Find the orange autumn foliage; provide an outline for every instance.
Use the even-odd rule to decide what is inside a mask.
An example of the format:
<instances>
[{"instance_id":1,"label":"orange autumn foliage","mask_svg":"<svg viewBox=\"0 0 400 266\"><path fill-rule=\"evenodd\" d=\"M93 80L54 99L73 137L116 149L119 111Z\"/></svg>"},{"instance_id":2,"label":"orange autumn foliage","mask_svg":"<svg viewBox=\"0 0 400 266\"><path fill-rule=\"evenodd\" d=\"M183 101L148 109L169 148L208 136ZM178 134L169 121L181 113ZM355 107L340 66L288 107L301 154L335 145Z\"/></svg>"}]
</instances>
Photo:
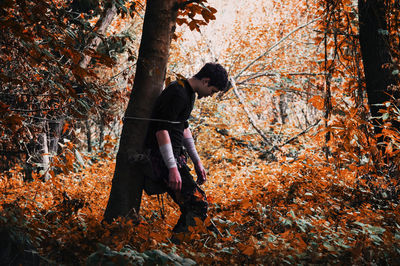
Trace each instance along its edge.
<instances>
[{"instance_id":1,"label":"orange autumn foliage","mask_svg":"<svg viewBox=\"0 0 400 266\"><path fill-rule=\"evenodd\" d=\"M398 179L386 173L375 172L371 157L376 155L374 139L370 134L371 126L365 118L365 99L358 99L358 74L360 63L357 46L356 39L338 35L334 38L332 28L349 36L356 35L356 26L342 22L343 17L355 18L351 1L335 1L333 20L326 16L326 1L292 2L273 1L276 21L266 26L268 20L247 24L235 21L236 34L232 35L227 47L219 51L221 60L229 66L233 77L264 51L261 47L271 47L287 34L304 24L304 18L322 17L321 22L305 32L294 32L292 43L285 44L285 49L276 49L259 64L252 65L243 77L238 77L247 104L258 119L259 126L269 133L272 143L264 143L247 121L245 113L232 93L198 103L191 121L198 151L208 172L208 181L204 186L209 204L209 219L203 223L197 219L197 225L181 238L184 242L179 246L170 242L171 231L179 216L176 205L168 197L144 196L139 220L119 220L110 225L101 223L109 194L115 165L113 156L115 141L109 136L103 152L84 155L86 167L75 171L73 154L69 153L65 164L59 164L70 173L57 175L44 184L36 174L33 182L23 183L20 167L2 174L0 181L1 198L0 223L30 227L29 234L41 255L51 261L64 264L86 264L90 256L100 254L104 262L118 263L116 254L127 257L126 248L140 252L159 250L192 259L201 265L220 264L329 264L394 264L400 259L400 216ZM302 131L302 121L298 122L293 114L287 121L270 122L277 105L272 101L290 95L292 102L304 103L305 109L315 115L304 118L321 117L327 103L324 99L328 76L331 80L331 110L325 126L321 122L304 134L273 152L265 153L274 145L278 145ZM178 73L193 60L187 54L175 48L170 69ZM399 133L392 129L389 121L383 133L392 145L387 148L387 154L399 155ZM198 50L193 50L194 57L207 50L207 41L198 43ZM209 233L205 228L212 221L222 234ZM399 111L388 103L386 112L389 117ZM298 42L302 38L315 43L302 46ZM299 74L312 72L313 76L296 78ZM318 48L326 39L326 51ZM326 158L325 147L329 147L330 157ZM335 57L336 52L343 53L342 58ZM108 254L100 245L111 250ZM300 109L294 109L292 113L300 113ZM106 257L113 250L115 256ZM326 142L327 132L332 137ZM197 12L195 8L184 12ZM264 76L255 78L261 71ZM189 28L194 29L187 20Z\"/></svg>"},{"instance_id":2,"label":"orange autumn foliage","mask_svg":"<svg viewBox=\"0 0 400 266\"><path fill-rule=\"evenodd\" d=\"M169 240L171 229L179 217L179 212L171 199L165 197L164 220L160 213L162 206L155 196L144 196L140 221L120 220L110 225L100 223L109 193L114 165L109 159L103 159L82 171L68 175L59 175L45 183L37 179L27 184L23 183L17 169L1 179L2 201L1 215L14 215L19 219L26 219L32 229L31 234L33 239L38 239L39 251L50 259L59 260L65 263L84 263L88 256L97 251L97 244L101 243L117 251L128 245L133 249L142 252L151 249L159 249L167 253L176 249L183 257L189 257L201 264L231 261L238 263L278 263L283 261L294 262L322 263L330 261L360 263L369 261L371 252L377 258L389 253L391 258L397 258L399 213L399 208L391 194L386 196L372 189L385 181L377 178L372 185L369 179L358 179L351 169L334 169L325 165L324 156L313 147L309 147L296 159L289 160L282 156L275 162L266 163L257 157L257 153L242 149L230 138L216 135L212 140L212 147L224 146L230 156L224 157L203 155L205 165L209 170L209 181L204 187L209 196L211 220L223 235L216 235L207 231L199 219L197 228L191 229L183 244L175 247ZM199 135L199 140L209 134L205 131ZM18 209L21 216L15 215ZM62 256L69 253L69 257Z\"/></svg>"}]
</instances>

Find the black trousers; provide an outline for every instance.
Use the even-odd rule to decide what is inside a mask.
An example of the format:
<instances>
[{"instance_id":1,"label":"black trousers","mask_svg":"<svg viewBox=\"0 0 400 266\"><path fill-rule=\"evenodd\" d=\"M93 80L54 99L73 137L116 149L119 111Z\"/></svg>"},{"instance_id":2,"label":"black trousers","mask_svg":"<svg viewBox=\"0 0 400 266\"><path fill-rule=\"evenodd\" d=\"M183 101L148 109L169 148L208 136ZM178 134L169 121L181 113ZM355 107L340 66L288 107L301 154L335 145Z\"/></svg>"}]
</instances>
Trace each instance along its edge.
<instances>
[{"instance_id":1,"label":"black trousers","mask_svg":"<svg viewBox=\"0 0 400 266\"><path fill-rule=\"evenodd\" d=\"M169 188L167 188L167 192L171 197L180 207L181 215L178 221L173 230L173 232L178 233L183 232L187 232L189 226L194 226L196 225L194 217L197 217L204 221L207 216L208 202L205 193L194 180L190 172L190 168L185 164L178 164L178 169L181 176L182 182L182 187L180 192L176 192Z\"/></svg>"}]
</instances>

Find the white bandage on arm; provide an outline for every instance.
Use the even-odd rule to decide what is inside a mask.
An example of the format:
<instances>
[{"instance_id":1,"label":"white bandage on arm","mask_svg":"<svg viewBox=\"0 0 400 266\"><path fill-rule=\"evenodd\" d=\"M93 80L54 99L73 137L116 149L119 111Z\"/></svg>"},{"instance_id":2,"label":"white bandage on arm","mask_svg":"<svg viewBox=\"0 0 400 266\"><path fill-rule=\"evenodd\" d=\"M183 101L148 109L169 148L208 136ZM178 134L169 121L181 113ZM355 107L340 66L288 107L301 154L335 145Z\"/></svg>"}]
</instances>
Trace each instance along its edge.
<instances>
[{"instance_id":1,"label":"white bandage on arm","mask_svg":"<svg viewBox=\"0 0 400 266\"><path fill-rule=\"evenodd\" d=\"M193 138L184 138L183 141L183 143L193 163L196 163L200 161L200 160L199 156L195 147L194 140Z\"/></svg>"},{"instance_id":2,"label":"white bandage on arm","mask_svg":"<svg viewBox=\"0 0 400 266\"><path fill-rule=\"evenodd\" d=\"M166 144L159 146L160 152L165 163L168 169L174 168L177 167L173 152L172 146L171 143L166 143Z\"/></svg>"}]
</instances>

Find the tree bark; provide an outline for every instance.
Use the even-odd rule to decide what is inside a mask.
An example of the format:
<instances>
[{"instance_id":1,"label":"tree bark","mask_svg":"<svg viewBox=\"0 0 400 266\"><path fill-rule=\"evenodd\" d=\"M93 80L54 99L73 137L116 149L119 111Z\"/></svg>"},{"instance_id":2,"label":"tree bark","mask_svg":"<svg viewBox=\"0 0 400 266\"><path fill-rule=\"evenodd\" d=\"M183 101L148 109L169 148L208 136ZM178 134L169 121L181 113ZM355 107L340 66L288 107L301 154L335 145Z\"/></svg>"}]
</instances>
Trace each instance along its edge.
<instances>
[{"instance_id":1,"label":"tree bark","mask_svg":"<svg viewBox=\"0 0 400 266\"><path fill-rule=\"evenodd\" d=\"M134 83L127 109L125 113L125 117L130 117L149 118L154 103L162 89L165 76L171 40L174 31L177 14L177 0L148 0L147 2L140 47ZM130 217L139 212L144 182L144 177L142 173L143 168L140 162L140 158L143 153L145 137L147 132L148 122L141 120L125 120L122 130L110 196L104 216L104 220L111 223L113 219L121 216Z\"/></svg>"},{"instance_id":2,"label":"tree bark","mask_svg":"<svg viewBox=\"0 0 400 266\"><path fill-rule=\"evenodd\" d=\"M115 4L114 1L111 1L111 6L105 10L104 14L103 15L98 21L95 26L95 30L97 27L96 35L91 39L90 40L87 45L85 51L92 50L96 50L100 43L101 43L101 39L100 36L105 34L106 31L108 27L111 23L117 13L117 9ZM80 67L86 69L90 62L91 58L91 56L85 53L84 53L82 58L79 64Z\"/></svg>"},{"instance_id":3,"label":"tree bark","mask_svg":"<svg viewBox=\"0 0 400 266\"><path fill-rule=\"evenodd\" d=\"M283 125L285 124L288 116L287 112L288 106L286 98L287 97L285 93L283 93L279 95L279 111L282 124Z\"/></svg>"},{"instance_id":4,"label":"tree bark","mask_svg":"<svg viewBox=\"0 0 400 266\"><path fill-rule=\"evenodd\" d=\"M43 177L42 177L44 181L48 181L51 177L51 176L49 172L50 168L50 156L48 146L47 133L44 132L39 135L39 141L41 145L42 162L41 163L42 169L44 172Z\"/></svg>"},{"instance_id":5,"label":"tree bark","mask_svg":"<svg viewBox=\"0 0 400 266\"><path fill-rule=\"evenodd\" d=\"M86 133L87 141L87 151L90 152L92 151L92 147L91 143L92 143L91 137L92 135L90 123L89 118L85 120Z\"/></svg>"},{"instance_id":6,"label":"tree bark","mask_svg":"<svg viewBox=\"0 0 400 266\"><path fill-rule=\"evenodd\" d=\"M49 124L49 134L50 138L49 145L49 151L52 156L53 156L57 155L58 147L58 143L61 136L62 129L64 124L64 118L60 118L59 120L50 121Z\"/></svg>"},{"instance_id":7,"label":"tree bark","mask_svg":"<svg viewBox=\"0 0 400 266\"><path fill-rule=\"evenodd\" d=\"M390 50L389 37L385 32L388 28L385 16L385 8L384 1L380 0L358 0L359 16L359 37L366 84L366 89L368 96L368 102L373 120L375 135L381 132L382 119L378 118L382 115L378 111L383 107L378 105L390 100L389 94L394 94L390 90L390 85L396 84L396 78L392 73L393 69L388 66L392 63ZM395 98L399 98L398 92Z\"/></svg>"},{"instance_id":8,"label":"tree bark","mask_svg":"<svg viewBox=\"0 0 400 266\"><path fill-rule=\"evenodd\" d=\"M104 123L101 117L98 122L99 124L99 142L98 146L99 150L103 150L104 133Z\"/></svg>"}]
</instances>

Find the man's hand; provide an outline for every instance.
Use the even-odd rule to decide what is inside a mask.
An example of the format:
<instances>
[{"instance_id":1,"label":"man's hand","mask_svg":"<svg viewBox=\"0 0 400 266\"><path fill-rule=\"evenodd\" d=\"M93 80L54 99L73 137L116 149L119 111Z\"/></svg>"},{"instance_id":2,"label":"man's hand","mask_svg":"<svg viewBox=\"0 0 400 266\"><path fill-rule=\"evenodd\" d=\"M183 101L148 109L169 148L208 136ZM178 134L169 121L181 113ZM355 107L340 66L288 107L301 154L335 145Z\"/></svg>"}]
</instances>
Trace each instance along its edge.
<instances>
[{"instance_id":1,"label":"man's hand","mask_svg":"<svg viewBox=\"0 0 400 266\"><path fill-rule=\"evenodd\" d=\"M180 191L182 186L182 180L179 172L177 167L175 167L169 169L169 180L168 185L172 190L176 191Z\"/></svg>"},{"instance_id":2,"label":"man's hand","mask_svg":"<svg viewBox=\"0 0 400 266\"><path fill-rule=\"evenodd\" d=\"M206 180L206 173L204 168L201 162L202 161L198 161L195 165L194 163L195 169L195 171L197 175L197 182L199 185L203 184Z\"/></svg>"}]
</instances>

